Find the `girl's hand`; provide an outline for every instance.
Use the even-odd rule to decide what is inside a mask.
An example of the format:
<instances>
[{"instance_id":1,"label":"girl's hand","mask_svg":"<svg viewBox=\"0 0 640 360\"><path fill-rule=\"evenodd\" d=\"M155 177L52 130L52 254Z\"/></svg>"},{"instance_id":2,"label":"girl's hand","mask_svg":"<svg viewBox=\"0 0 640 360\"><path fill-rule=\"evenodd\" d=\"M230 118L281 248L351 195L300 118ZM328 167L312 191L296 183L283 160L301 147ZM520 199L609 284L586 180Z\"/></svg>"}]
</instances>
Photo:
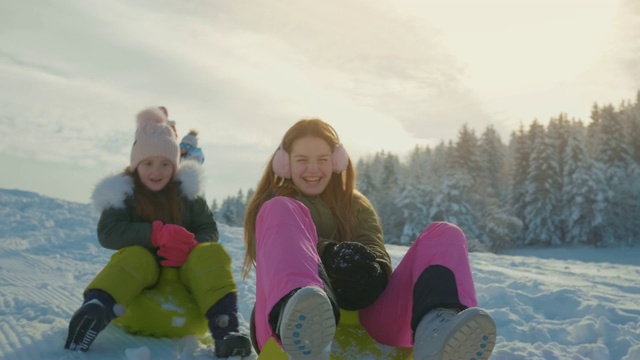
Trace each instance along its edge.
<instances>
[{"instance_id":1,"label":"girl's hand","mask_svg":"<svg viewBox=\"0 0 640 360\"><path fill-rule=\"evenodd\" d=\"M151 241L153 246L159 248L157 254L166 259L161 261L161 265L165 266L176 267L182 266L191 251L198 243L195 239L194 234L190 232L181 226L173 224L164 224L160 221L154 221L152 231Z\"/></svg>"},{"instance_id":2,"label":"girl's hand","mask_svg":"<svg viewBox=\"0 0 640 360\"><path fill-rule=\"evenodd\" d=\"M333 245L328 245L322 256L322 261L328 274L332 278L339 278L352 281L356 281L372 277L377 277L382 271L379 264L376 261L376 255L362 244L355 242L343 242Z\"/></svg>"}]
</instances>

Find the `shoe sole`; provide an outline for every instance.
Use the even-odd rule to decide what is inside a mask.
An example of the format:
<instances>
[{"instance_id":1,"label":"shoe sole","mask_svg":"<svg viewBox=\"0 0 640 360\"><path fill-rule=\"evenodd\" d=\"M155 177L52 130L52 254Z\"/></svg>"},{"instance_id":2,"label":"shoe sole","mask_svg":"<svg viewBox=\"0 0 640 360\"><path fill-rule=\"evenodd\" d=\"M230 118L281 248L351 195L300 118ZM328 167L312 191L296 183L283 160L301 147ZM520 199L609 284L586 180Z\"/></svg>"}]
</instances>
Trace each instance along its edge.
<instances>
[{"instance_id":1,"label":"shoe sole","mask_svg":"<svg viewBox=\"0 0 640 360\"><path fill-rule=\"evenodd\" d=\"M84 352L88 351L89 348L97 336L99 332L103 330L106 326L106 317L103 306L98 303L88 302L73 316L69 326L68 336L64 347L73 351L80 350Z\"/></svg>"},{"instance_id":2,"label":"shoe sole","mask_svg":"<svg viewBox=\"0 0 640 360\"><path fill-rule=\"evenodd\" d=\"M490 316L485 312L476 308L471 308L465 315L464 311L458 314L464 316L448 338L445 343L442 354L442 360L458 360L462 359L475 360L488 360L495 345L496 337L496 327L494 322Z\"/></svg>"},{"instance_id":3,"label":"shoe sole","mask_svg":"<svg viewBox=\"0 0 640 360\"><path fill-rule=\"evenodd\" d=\"M306 287L297 291L288 301L283 310L282 321L280 325L280 336L283 347L292 360L303 359L329 359L330 348L336 329L335 319L331 303L323 290L317 287Z\"/></svg>"},{"instance_id":4,"label":"shoe sole","mask_svg":"<svg viewBox=\"0 0 640 360\"><path fill-rule=\"evenodd\" d=\"M439 356L414 357L417 360L488 360L493 350L496 340L496 326L492 318L483 310L476 308L469 308L456 315L456 323L453 327L449 335L444 341Z\"/></svg>"}]
</instances>

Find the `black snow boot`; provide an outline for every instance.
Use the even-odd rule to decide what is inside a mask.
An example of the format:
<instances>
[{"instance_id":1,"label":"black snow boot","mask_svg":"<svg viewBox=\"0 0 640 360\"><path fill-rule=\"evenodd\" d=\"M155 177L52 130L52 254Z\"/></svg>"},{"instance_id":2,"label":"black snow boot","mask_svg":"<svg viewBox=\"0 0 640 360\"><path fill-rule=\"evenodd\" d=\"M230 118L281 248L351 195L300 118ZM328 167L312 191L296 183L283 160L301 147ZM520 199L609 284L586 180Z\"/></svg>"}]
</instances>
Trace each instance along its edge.
<instances>
[{"instance_id":1,"label":"black snow boot","mask_svg":"<svg viewBox=\"0 0 640 360\"><path fill-rule=\"evenodd\" d=\"M97 336L116 316L114 312L115 301L112 296L103 290L95 289L90 289L84 295L85 299L82 305L73 315L69 325L65 348L74 351L80 350L86 353Z\"/></svg>"},{"instance_id":2,"label":"black snow boot","mask_svg":"<svg viewBox=\"0 0 640 360\"><path fill-rule=\"evenodd\" d=\"M207 311L206 316L208 320L210 331L215 343L215 355L219 358L224 358L232 356L249 356L252 352L252 345L249 336L239 332L239 324L237 316L237 294L234 292L226 295L215 304Z\"/></svg>"}]
</instances>

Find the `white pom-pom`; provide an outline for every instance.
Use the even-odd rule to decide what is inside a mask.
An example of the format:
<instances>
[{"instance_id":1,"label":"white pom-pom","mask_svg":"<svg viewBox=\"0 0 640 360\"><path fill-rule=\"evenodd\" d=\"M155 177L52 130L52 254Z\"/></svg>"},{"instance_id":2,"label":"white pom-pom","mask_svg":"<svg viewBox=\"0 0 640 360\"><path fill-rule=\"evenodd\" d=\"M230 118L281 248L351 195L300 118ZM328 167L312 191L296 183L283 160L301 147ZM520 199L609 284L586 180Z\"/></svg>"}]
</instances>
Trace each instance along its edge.
<instances>
[{"instance_id":1,"label":"white pom-pom","mask_svg":"<svg viewBox=\"0 0 640 360\"><path fill-rule=\"evenodd\" d=\"M148 122L163 123L167 123L168 121L167 117L162 111L162 110L156 107L152 107L143 110L137 114L137 121L138 127Z\"/></svg>"}]
</instances>

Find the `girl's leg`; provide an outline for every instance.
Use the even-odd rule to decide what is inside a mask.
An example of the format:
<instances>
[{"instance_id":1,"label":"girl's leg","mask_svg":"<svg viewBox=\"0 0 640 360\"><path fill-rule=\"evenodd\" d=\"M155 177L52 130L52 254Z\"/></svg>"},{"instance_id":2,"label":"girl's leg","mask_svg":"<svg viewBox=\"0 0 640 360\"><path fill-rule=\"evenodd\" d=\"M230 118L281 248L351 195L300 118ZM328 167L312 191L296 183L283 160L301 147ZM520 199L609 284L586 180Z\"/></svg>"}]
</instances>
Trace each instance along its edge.
<instances>
[{"instance_id":1,"label":"girl's leg","mask_svg":"<svg viewBox=\"0 0 640 360\"><path fill-rule=\"evenodd\" d=\"M400 347L413 347L413 333L419 321L429 310L441 306L476 307L477 303L468 257L466 237L460 228L452 224L444 222L435 222L428 226L414 242L392 274L388 286L375 303L367 308L360 310L359 314L362 325L375 340L383 344Z\"/></svg>"},{"instance_id":2,"label":"girl's leg","mask_svg":"<svg viewBox=\"0 0 640 360\"><path fill-rule=\"evenodd\" d=\"M237 290L231 269L231 258L221 244L217 243L204 243L196 246L190 253L188 258L179 270L179 276L181 281L194 298L203 315L215 304L230 293L236 294Z\"/></svg>"},{"instance_id":3,"label":"girl's leg","mask_svg":"<svg viewBox=\"0 0 640 360\"><path fill-rule=\"evenodd\" d=\"M207 318L211 334L215 341L215 352L217 357L242 356L248 356L251 352L251 342L247 335L239 333L239 323L237 315L237 290L231 269L231 258L220 243L204 243L193 248L187 260L179 270L180 279L187 289L193 296L203 315Z\"/></svg>"},{"instance_id":4,"label":"girl's leg","mask_svg":"<svg viewBox=\"0 0 640 360\"><path fill-rule=\"evenodd\" d=\"M151 253L145 248L138 246L122 248L112 256L109 262L87 287L84 293L84 303L73 315L69 325L68 336L65 345L66 349L87 351L99 332L103 330L118 314L116 303L126 306L144 289L152 286L157 282L159 274L159 266Z\"/></svg>"},{"instance_id":5,"label":"girl's leg","mask_svg":"<svg viewBox=\"0 0 640 360\"><path fill-rule=\"evenodd\" d=\"M109 262L87 287L85 292L94 289L99 289L111 295L117 303L126 306L146 288L152 287L159 279L160 268L152 253L148 250L140 246L131 246L122 249L113 254Z\"/></svg>"},{"instance_id":6,"label":"girl's leg","mask_svg":"<svg viewBox=\"0 0 640 360\"><path fill-rule=\"evenodd\" d=\"M317 233L308 209L299 201L285 197L276 197L263 204L257 216L256 227L256 298L254 318L255 334L258 349L262 349L266 341L271 337L278 339L269 321L270 314L275 305L282 299L296 289L312 286L322 289L326 289L319 275L320 258L317 252Z\"/></svg>"}]
</instances>

